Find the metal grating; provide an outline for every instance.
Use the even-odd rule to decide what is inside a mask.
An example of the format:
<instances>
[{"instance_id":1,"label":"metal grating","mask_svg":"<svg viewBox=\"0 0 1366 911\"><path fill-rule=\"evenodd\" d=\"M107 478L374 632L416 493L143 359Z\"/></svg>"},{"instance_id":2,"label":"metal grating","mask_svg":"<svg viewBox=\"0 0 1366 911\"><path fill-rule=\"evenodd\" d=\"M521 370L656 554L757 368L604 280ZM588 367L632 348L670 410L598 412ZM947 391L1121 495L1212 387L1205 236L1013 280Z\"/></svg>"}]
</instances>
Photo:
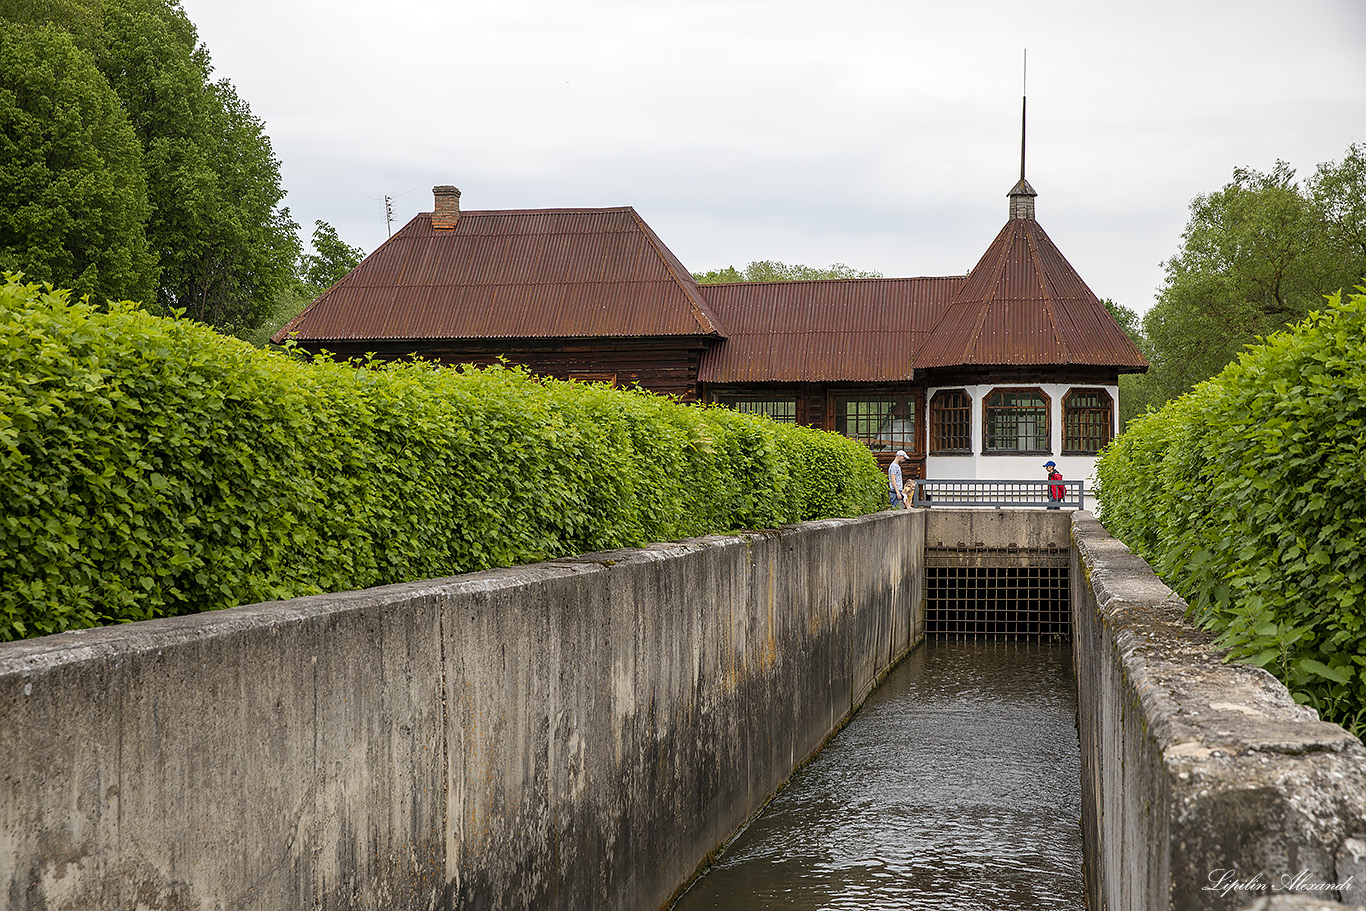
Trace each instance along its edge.
<instances>
[{"instance_id":1,"label":"metal grating","mask_svg":"<svg viewBox=\"0 0 1366 911\"><path fill-rule=\"evenodd\" d=\"M1049 639L1071 640L1069 560L1067 550L1054 548L1034 550L961 547L926 549L926 635L941 638Z\"/></svg>"}]
</instances>

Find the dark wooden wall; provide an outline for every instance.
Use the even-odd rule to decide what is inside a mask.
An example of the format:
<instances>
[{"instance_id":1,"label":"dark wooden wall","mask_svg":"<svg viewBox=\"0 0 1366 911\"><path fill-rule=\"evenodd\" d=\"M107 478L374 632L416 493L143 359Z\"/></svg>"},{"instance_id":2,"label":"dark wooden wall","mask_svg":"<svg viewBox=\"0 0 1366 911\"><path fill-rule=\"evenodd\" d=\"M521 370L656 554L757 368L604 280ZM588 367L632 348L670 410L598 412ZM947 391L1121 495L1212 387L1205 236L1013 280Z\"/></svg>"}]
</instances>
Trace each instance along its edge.
<instances>
[{"instance_id":1,"label":"dark wooden wall","mask_svg":"<svg viewBox=\"0 0 1366 911\"><path fill-rule=\"evenodd\" d=\"M403 359L414 355L448 364L472 363L481 366L495 363L500 357L535 374L554 378L612 382L621 388L637 384L656 393L678 396L683 401L696 400L698 364L705 342L698 338L661 339L503 340L492 339L470 340L452 339L348 342L339 341L301 346L311 351L323 348L342 358L360 356L370 352L383 359Z\"/></svg>"}]
</instances>

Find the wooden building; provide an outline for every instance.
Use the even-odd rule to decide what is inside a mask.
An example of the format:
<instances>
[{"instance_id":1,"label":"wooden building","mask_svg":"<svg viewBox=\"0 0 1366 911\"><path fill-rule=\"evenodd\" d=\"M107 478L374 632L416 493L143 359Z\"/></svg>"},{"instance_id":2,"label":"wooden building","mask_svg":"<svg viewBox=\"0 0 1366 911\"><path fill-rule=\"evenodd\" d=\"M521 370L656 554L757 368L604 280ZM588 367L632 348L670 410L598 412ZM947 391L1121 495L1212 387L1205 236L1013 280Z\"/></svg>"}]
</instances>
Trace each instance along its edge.
<instances>
[{"instance_id":1,"label":"wooden building","mask_svg":"<svg viewBox=\"0 0 1366 911\"><path fill-rule=\"evenodd\" d=\"M1118 374L1146 370L1146 361L1034 219L1034 191L1022 177L1009 194L1009 219L970 273L960 276L699 285L632 208L461 211L455 187L435 187L435 211L417 216L275 336L277 342L292 336L304 350L398 358L415 354L449 363L487 364L500 357L553 377L640 386L687 400L711 401L849 435L866 443L885 464L899 448L911 455L906 475L941 478L1038 478L1043 460L1053 458L1068 478L1090 477L1096 451L1118 432Z\"/></svg>"}]
</instances>

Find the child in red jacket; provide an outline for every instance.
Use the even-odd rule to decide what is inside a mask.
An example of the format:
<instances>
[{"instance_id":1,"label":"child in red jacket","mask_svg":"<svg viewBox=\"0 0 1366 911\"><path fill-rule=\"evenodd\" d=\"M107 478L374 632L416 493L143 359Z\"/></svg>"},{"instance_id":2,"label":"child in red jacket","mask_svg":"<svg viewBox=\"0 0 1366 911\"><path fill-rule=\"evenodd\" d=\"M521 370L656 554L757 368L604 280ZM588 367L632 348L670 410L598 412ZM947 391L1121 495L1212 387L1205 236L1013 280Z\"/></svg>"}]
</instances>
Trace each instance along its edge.
<instances>
[{"instance_id":1,"label":"child in red jacket","mask_svg":"<svg viewBox=\"0 0 1366 911\"><path fill-rule=\"evenodd\" d=\"M1060 484L1049 484L1048 489L1048 498L1050 502L1048 509L1060 509L1059 502L1065 498L1065 486ZM1056 463L1050 460L1042 465L1048 473L1048 481L1060 481L1064 478L1057 470Z\"/></svg>"}]
</instances>

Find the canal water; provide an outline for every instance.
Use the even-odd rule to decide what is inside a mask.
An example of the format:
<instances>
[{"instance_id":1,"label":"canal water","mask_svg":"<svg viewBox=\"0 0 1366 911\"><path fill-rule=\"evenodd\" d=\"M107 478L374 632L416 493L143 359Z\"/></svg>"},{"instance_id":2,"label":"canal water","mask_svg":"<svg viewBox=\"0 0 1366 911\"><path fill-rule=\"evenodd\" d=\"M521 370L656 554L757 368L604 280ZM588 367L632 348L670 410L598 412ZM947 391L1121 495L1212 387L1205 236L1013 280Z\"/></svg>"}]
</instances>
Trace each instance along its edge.
<instances>
[{"instance_id":1,"label":"canal water","mask_svg":"<svg viewBox=\"0 0 1366 911\"><path fill-rule=\"evenodd\" d=\"M860 711L735 840L675 906L675 911L783 909L924 909L1012 911L1082 910L1079 746L1076 725L1076 696L1069 645L970 640L929 642L908 656L870 697Z\"/></svg>"}]
</instances>

